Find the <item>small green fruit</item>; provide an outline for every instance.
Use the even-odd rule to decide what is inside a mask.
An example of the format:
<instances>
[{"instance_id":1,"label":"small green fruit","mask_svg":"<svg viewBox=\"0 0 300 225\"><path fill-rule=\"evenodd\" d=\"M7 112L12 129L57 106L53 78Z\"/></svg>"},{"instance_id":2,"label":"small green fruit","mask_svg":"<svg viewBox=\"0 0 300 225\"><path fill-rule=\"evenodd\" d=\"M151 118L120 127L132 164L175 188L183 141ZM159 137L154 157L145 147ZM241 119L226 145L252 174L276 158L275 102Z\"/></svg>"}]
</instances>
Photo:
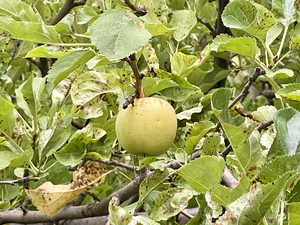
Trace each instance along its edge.
<instances>
[{"instance_id":1,"label":"small green fruit","mask_svg":"<svg viewBox=\"0 0 300 225\"><path fill-rule=\"evenodd\" d=\"M162 99L151 97L147 97L136 99L133 106L131 104L127 109L119 111L116 121L116 132L118 140L121 146L130 153L137 155L159 155L165 152L171 145L175 139L177 126L176 114L172 106L166 101Z\"/></svg>"}]
</instances>

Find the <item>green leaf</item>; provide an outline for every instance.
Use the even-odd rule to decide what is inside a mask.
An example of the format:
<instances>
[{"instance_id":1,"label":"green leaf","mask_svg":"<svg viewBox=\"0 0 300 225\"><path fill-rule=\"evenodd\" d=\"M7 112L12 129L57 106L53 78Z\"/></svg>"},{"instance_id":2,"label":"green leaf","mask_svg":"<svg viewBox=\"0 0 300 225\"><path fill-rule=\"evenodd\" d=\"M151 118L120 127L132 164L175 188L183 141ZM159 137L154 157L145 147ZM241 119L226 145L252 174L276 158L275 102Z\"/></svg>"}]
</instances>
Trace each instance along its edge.
<instances>
[{"instance_id":1,"label":"green leaf","mask_svg":"<svg viewBox=\"0 0 300 225\"><path fill-rule=\"evenodd\" d=\"M177 52L170 56L171 67L172 73L176 74L180 76L185 77L187 76L194 70L198 67L200 66L200 61L197 56L191 55L187 55L183 53L179 52Z\"/></svg>"},{"instance_id":2,"label":"green leaf","mask_svg":"<svg viewBox=\"0 0 300 225\"><path fill-rule=\"evenodd\" d=\"M180 9L184 9L185 4L185 0L169 0L168 3L168 5L170 8L179 10Z\"/></svg>"},{"instance_id":3,"label":"green leaf","mask_svg":"<svg viewBox=\"0 0 300 225\"><path fill-rule=\"evenodd\" d=\"M272 182L265 185L257 184L253 186L249 192L228 206L226 212L223 216L219 218L218 223L225 225L230 225L234 224L243 225L257 225L259 224L283 191L285 190L287 185L292 181L300 177L292 172L291 173L287 173L283 176Z\"/></svg>"},{"instance_id":4,"label":"green leaf","mask_svg":"<svg viewBox=\"0 0 300 225\"><path fill-rule=\"evenodd\" d=\"M133 224L131 223L133 216L129 211L119 206L117 202L119 200L115 197L113 197L111 201L109 203L109 208L108 206L109 212L109 223L112 225L124 225Z\"/></svg>"},{"instance_id":5,"label":"green leaf","mask_svg":"<svg viewBox=\"0 0 300 225\"><path fill-rule=\"evenodd\" d=\"M2 193L1 195L1 199L2 203L4 201L10 201L17 197L18 195L21 191L21 190L20 186L16 185L1 185L0 188L0 192Z\"/></svg>"},{"instance_id":6,"label":"green leaf","mask_svg":"<svg viewBox=\"0 0 300 225\"><path fill-rule=\"evenodd\" d=\"M139 225L160 225L160 224L156 222L145 216L135 216L134 219Z\"/></svg>"},{"instance_id":7,"label":"green leaf","mask_svg":"<svg viewBox=\"0 0 300 225\"><path fill-rule=\"evenodd\" d=\"M225 165L224 159L220 157L212 156L204 156L194 160L190 162L178 170L179 175L183 177L183 179L187 181L192 187L194 189L200 193L204 193L210 190L220 182L223 172Z\"/></svg>"},{"instance_id":8,"label":"green leaf","mask_svg":"<svg viewBox=\"0 0 300 225\"><path fill-rule=\"evenodd\" d=\"M155 202L152 210L150 216L153 220L159 221L164 220L168 220L169 218L174 216L181 212L181 211L187 207L189 201L193 196L193 191L186 189L178 187L179 188L172 188L165 191L161 192L155 200Z\"/></svg>"},{"instance_id":9,"label":"green leaf","mask_svg":"<svg viewBox=\"0 0 300 225\"><path fill-rule=\"evenodd\" d=\"M68 54L60 58L55 62L50 70L49 69L48 75L48 79L49 85L51 90L56 87L56 85L64 79L72 72L79 67L83 65L94 56L94 52L87 50L78 50L80 51L75 51Z\"/></svg>"},{"instance_id":10,"label":"green leaf","mask_svg":"<svg viewBox=\"0 0 300 225\"><path fill-rule=\"evenodd\" d=\"M74 135L64 147L56 153L55 152L55 156L58 161L59 162L65 166L75 166L80 163L80 162L83 158L86 152L86 144L88 143L87 136L82 133L78 135L74 134Z\"/></svg>"},{"instance_id":11,"label":"green leaf","mask_svg":"<svg viewBox=\"0 0 300 225\"><path fill-rule=\"evenodd\" d=\"M288 173L283 176L272 183L268 184L250 192L250 197L249 201L247 205L243 210L240 216L239 220L239 224L244 225L255 225L259 223L263 218L272 205L277 199L283 190L285 190L287 184L292 180L293 180L300 175L292 173Z\"/></svg>"},{"instance_id":12,"label":"green leaf","mask_svg":"<svg viewBox=\"0 0 300 225\"><path fill-rule=\"evenodd\" d=\"M10 167L14 168L18 167L22 167L29 163L30 161L33 157L33 152L31 148L29 148L24 151L17 154L15 158L11 161Z\"/></svg>"},{"instance_id":13,"label":"green leaf","mask_svg":"<svg viewBox=\"0 0 300 225\"><path fill-rule=\"evenodd\" d=\"M300 209L300 202L296 202L292 203L289 203L288 206L288 224L293 225L300 224L300 213L299 215Z\"/></svg>"},{"instance_id":14,"label":"green leaf","mask_svg":"<svg viewBox=\"0 0 300 225\"><path fill-rule=\"evenodd\" d=\"M16 96L17 104L25 113L25 114L31 118L33 118L34 108L34 101L32 93L32 77L29 78L29 79L19 86L19 88L14 92L16 92ZM30 107L31 105L31 109Z\"/></svg>"},{"instance_id":15,"label":"green leaf","mask_svg":"<svg viewBox=\"0 0 300 225\"><path fill-rule=\"evenodd\" d=\"M281 156L278 156L274 159L268 162L263 166L259 175L259 180L265 183L271 182L276 179L280 176L289 171L291 171L300 172L299 164L300 158L300 154L298 153L292 156L285 155Z\"/></svg>"},{"instance_id":16,"label":"green leaf","mask_svg":"<svg viewBox=\"0 0 300 225\"><path fill-rule=\"evenodd\" d=\"M251 25L251 24L255 19L257 11L256 7L248 1L242 0L236 0L231 2L230 2L225 8L222 15L222 20L225 26L232 28L242 29Z\"/></svg>"},{"instance_id":17,"label":"green leaf","mask_svg":"<svg viewBox=\"0 0 300 225\"><path fill-rule=\"evenodd\" d=\"M211 103L213 108L220 110L226 109L228 107L229 103L230 100L232 96L232 92L231 89L227 88L218 88L213 94L211 98Z\"/></svg>"},{"instance_id":18,"label":"green leaf","mask_svg":"<svg viewBox=\"0 0 300 225\"><path fill-rule=\"evenodd\" d=\"M225 8L222 15L222 18L224 25L230 28L234 28L242 30L262 40L265 40L266 35L268 31L273 25L277 23L277 21L273 14L267 9L263 6L259 4L253 3L249 1L243 0L236 0L229 3Z\"/></svg>"},{"instance_id":19,"label":"green leaf","mask_svg":"<svg viewBox=\"0 0 300 225\"><path fill-rule=\"evenodd\" d=\"M273 157L279 155L293 155L299 152L300 146L299 144L300 140L300 113L294 109L290 108L286 108L278 111L274 115L274 122L277 132L275 139L269 152L268 157Z\"/></svg>"},{"instance_id":20,"label":"green leaf","mask_svg":"<svg viewBox=\"0 0 300 225\"><path fill-rule=\"evenodd\" d=\"M252 4L256 7L257 11L256 17L252 24L248 27L243 30L261 40L265 40L267 32L273 25L277 23L277 20L273 13L263 6L259 4L255 3Z\"/></svg>"},{"instance_id":21,"label":"green leaf","mask_svg":"<svg viewBox=\"0 0 300 225\"><path fill-rule=\"evenodd\" d=\"M30 77L24 83L20 85L18 89L16 89L16 97L18 106L26 113L26 115L37 120L37 116L41 108L41 103L46 81L46 79L44 78L34 77L36 78Z\"/></svg>"},{"instance_id":22,"label":"green leaf","mask_svg":"<svg viewBox=\"0 0 300 225\"><path fill-rule=\"evenodd\" d=\"M24 58L32 58L36 57L41 58L39 57L48 58L60 58L67 54L68 53L64 51L60 51L58 47L53 46L49 46L41 45L43 46L39 46L33 49L28 52L27 53Z\"/></svg>"},{"instance_id":23,"label":"green leaf","mask_svg":"<svg viewBox=\"0 0 300 225\"><path fill-rule=\"evenodd\" d=\"M176 116L178 120L191 120L192 115L195 113L200 113L202 111L202 107L195 107L190 109L189 109L181 112L176 115L178 116Z\"/></svg>"},{"instance_id":24,"label":"green leaf","mask_svg":"<svg viewBox=\"0 0 300 225\"><path fill-rule=\"evenodd\" d=\"M223 145L222 140L220 134L216 133L215 133L211 136L207 136L204 140L203 145L202 143L201 150L202 148L201 154L208 155L217 155L219 151L223 148Z\"/></svg>"},{"instance_id":25,"label":"green leaf","mask_svg":"<svg viewBox=\"0 0 300 225\"><path fill-rule=\"evenodd\" d=\"M23 21L17 21L9 17L4 16L0 16L0 30L2 30L8 32L13 38L21 40L33 42L38 43L45 43L50 44L57 43L61 43L60 35L57 32L54 26L52 26L46 25L42 23Z\"/></svg>"},{"instance_id":26,"label":"green leaf","mask_svg":"<svg viewBox=\"0 0 300 225\"><path fill-rule=\"evenodd\" d=\"M299 101L300 101L300 83L291 83L293 84L289 84L282 88L277 91L277 94L290 100Z\"/></svg>"},{"instance_id":27,"label":"green leaf","mask_svg":"<svg viewBox=\"0 0 300 225\"><path fill-rule=\"evenodd\" d=\"M193 96L199 96L197 97L203 96L203 94L201 90L196 90L178 87L171 87L166 89L165 89L160 92L162 96L166 97L167 99L172 100L178 102L183 102Z\"/></svg>"},{"instance_id":28,"label":"green leaf","mask_svg":"<svg viewBox=\"0 0 300 225\"><path fill-rule=\"evenodd\" d=\"M105 93L117 93L119 88L115 86L115 89L111 88L108 84L109 82L105 76L105 75L106 74L93 71L89 72L87 72L79 74L76 78L72 85L71 90L71 95L72 101L74 105L82 107L83 106L98 96Z\"/></svg>"},{"instance_id":29,"label":"green leaf","mask_svg":"<svg viewBox=\"0 0 300 225\"><path fill-rule=\"evenodd\" d=\"M286 26L290 25L291 24L296 21L296 13L295 0L283 0L283 13L284 17L282 19L281 17L281 22Z\"/></svg>"},{"instance_id":30,"label":"green leaf","mask_svg":"<svg viewBox=\"0 0 300 225\"><path fill-rule=\"evenodd\" d=\"M197 23L197 19L194 11L190 10L177 10L179 11L174 11L170 22L170 25L175 31L173 35L175 40L177 41L181 41L185 39L189 34L193 28L196 24Z\"/></svg>"},{"instance_id":31,"label":"green leaf","mask_svg":"<svg viewBox=\"0 0 300 225\"><path fill-rule=\"evenodd\" d=\"M151 44L147 44L144 48L143 51L143 55L148 65L148 67L150 71L154 71L158 69L159 69L159 60L155 51L155 50Z\"/></svg>"},{"instance_id":32,"label":"green leaf","mask_svg":"<svg viewBox=\"0 0 300 225\"><path fill-rule=\"evenodd\" d=\"M217 184L216 187L215 185L211 191L212 199L218 203L224 206L226 206L231 203L235 201L243 195L249 191L251 182L250 183L250 179L247 177L243 177L240 181L238 185L238 186L233 189L223 186L225 185Z\"/></svg>"},{"instance_id":33,"label":"green leaf","mask_svg":"<svg viewBox=\"0 0 300 225\"><path fill-rule=\"evenodd\" d=\"M167 35L173 32L173 30L162 23L161 22L155 14L150 12L151 13L148 13L144 16L140 18L144 21L145 25L145 27L152 36Z\"/></svg>"},{"instance_id":34,"label":"green leaf","mask_svg":"<svg viewBox=\"0 0 300 225\"><path fill-rule=\"evenodd\" d=\"M221 34L216 37L211 45L211 50L213 51L220 52L227 51L241 55L246 56L248 56L254 58L258 55L258 48L255 39L250 37L230 37L229 35L225 34Z\"/></svg>"},{"instance_id":35,"label":"green leaf","mask_svg":"<svg viewBox=\"0 0 300 225\"><path fill-rule=\"evenodd\" d=\"M137 17L132 13L125 10L119 9L115 9L113 10L108 10L104 13L95 21L91 27L91 40L94 45L98 48L101 53L111 60L118 60L127 57L138 50L142 47L147 44L151 36L145 28L143 24L138 17Z\"/></svg>"},{"instance_id":36,"label":"green leaf","mask_svg":"<svg viewBox=\"0 0 300 225\"><path fill-rule=\"evenodd\" d=\"M284 69L280 69L274 72L269 72L266 74L267 76L276 80L285 79L289 78L294 77L294 71L289 69L283 68Z\"/></svg>"},{"instance_id":37,"label":"green leaf","mask_svg":"<svg viewBox=\"0 0 300 225\"><path fill-rule=\"evenodd\" d=\"M147 77L143 79L143 84L144 92L145 96L150 96L156 93L157 93L162 90L171 87L178 86L176 82L175 82L170 79L165 78L165 79L156 78L149 77Z\"/></svg>"},{"instance_id":38,"label":"green leaf","mask_svg":"<svg viewBox=\"0 0 300 225\"><path fill-rule=\"evenodd\" d=\"M268 46L272 44L276 39L277 38L278 38L281 33L283 29L283 27L280 23L276 23L278 24L273 25L268 31L266 35L266 39L265 42L266 46Z\"/></svg>"},{"instance_id":39,"label":"green leaf","mask_svg":"<svg viewBox=\"0 0 300 225\"><path fill-rule=\"evenodd\" d=\"M0 103L1 107L0 114L0 132L2 132L9 136L11 136L13 132L13 130L15 126L16 121L16 117L14 109L14 105L0 95Z\"/></svg>"},{"instance_id":40,"label":"green leaf","mask_svg":"<svg viewBox=\"0 0 300 225\"><path fill-rule=\"evenodd\" d=\"M141 7L145 7L150 13L154 13L161 16L163 15L161 14L168 13L168 9L167 2L164 0L136 0L138 6Z\"/></svg>"},{"instance_id":41,"label":"green leaf","mask_svg":"<svg viewBox=\"0 0 300 225\"><path fill-rule=\"evenodd\" d=\"M181 88L189 89L193 89L196 90L200 88L196 86L187 81L185 78L181 77L181 76L166 72L167 71L157 69L155 72L156 73L158 77L163 78L168 78L172 80L178 84Z\"/></svg>"},{"instance_id":42,"label":"green leaf","mask_svg":"<svg viewBox=\"0 0 300 225\"><path fill-rule=\"evenodd\" d=\"M7 16L13 18L14 20L23 21L37 22L41 22L41 17L31 8L29 4L25 3L24 1L18 0L1 0L0 3L0 16Z\"/></svg>"},{"instance_id":43,"label":"green leaf","mask_svg":"<svg viewBox=\"0 0 300 225\"><path fill-rule=\"evenodd\" d=\"M268 105L264 106L262 106L258 108L256 108L258 109L251 114L258 120L263 121L273 120L272 119L274 114L277 110L274 106Z\"/></svg>"},{"instance_id":44,"label":"green leaf","mask_svg":"<svg viewBox=\"0 0 300 225\"><path fill-rule=\"evenodd\" d=\"M72 172L65 166L59 163L56 163L54 167L49 168L48 173L47 180L51 181L54 184L67 184L71 182L72 182ZM50 161L49 164L50 165L55 162L53 158L53 161Z\"/></svg>"},{"instance_id":45,"label":"green leaf","mask_svg":"<svg viewBox=\"0 0 300 225\"><path fill-rule=\"evenodd\" d=\"M80 24L87 24L91 21L97 16L98 16L98 12L97 12L96 8L86 4L84 6L79 8L78 13L78 19L77 23Z\"/></svg>"},{"instance_id":46,"label":"green leaf","mask_svg":"<svg viewBox=\"0 0 300 225\"><path fill-rule=\"evenodd\" d=\"M201 121L197 123L196 123L192 126L191 126L187 132L187 138L186 136L185 146L184 150L188 153L190 154L193 153L196 146L199 142L202 137L209 131L215 127L214 123L213 123L209 121Z\"/></svg>"},{"instance_id":47,"label":"green leaf","mask_svg":"<svg viewBox=\"0 0 300 225\"><path fill-rule=\"evenodd\" d=\"M87 102L82 105L74 105L72 109L72 111L75 117L86 119L98 118L98 117L102 116L107 109L107 103L99 98L95 98L90 101ZM73 98L77 99L72 101L80 101L78 97L82 96L82 95L72 98L75 99ZM80 92L75 92L74 90L74 93L78 93Z\"/></svg>"},{"instance_id":48,"label":"green leaf","mask_svg":"<svg viewBox=\"0 0 300 225\"><path fill-rule=\"evenodd\" d=\"M18 155L14 153L9 151L0 151L0 170L7 168L10 164L12 160L16 158L17 156Z\"/></svg>"},{"instance_id":49,"label":"green leaf","mask_svg":"<svg viewBox=\"0 0 300 225\"><path fill-rule=\"evenodd\" d=\"M140 207L148 195L159 185L164 181L169 174L167 170L162 170L164 171L159 170L155 170L154 173L149 176L146 177L144 181L140 184L139 193L139 199L137 203L137 207Z\"/></svg>"},{"instance_id":50,"label":"green leaf","mask_svg":"<svg viewBox=\"0 0 300 225\"><path fill-rule=\"evenodd\" d=\"M228 77L229 73L229 70L225 70L220 68L212 68L212 71L206 71L196 70L188 77L188 81L195 85L199 86L204 93L208 92L211 88L215 86L219 81L223 80Z\"/></svg>"},{"instance_id":51,"label":"green leaf","mask_svg":"<svg viewBox=\"0 0 300 225\"><path fill-rule=\"evenodd\" d=\"M39 142L41 151L47 156L49 156L54 153L64 145L68 140L74 132L74 128L71 125L67 126L64 124L59 123L55 126L57 127L52 127L52 129L43 131L40 132L40 140L46 139L45 143L41 143L42 141Z\"/></svg>"},{"instance_id":52,"label":"green leaf","mask_svg":"<svg viewBox=\"0 0 300 225\"><path fill-rule=\"evenodd\" d=\"M300 34L296 35L292 37L291 36L290 47L291 50L296 51L300 49Z\"/></svg>"},{"instance_id":53,"label":"green leaf","mask_svg":"<svg viewBox=\"0 0 300 225\"><path fill-rule=\"evenodd\" d=\"M257 168L260 167L264 160L264 158L260 144L260 133L256 130L252 131L248 129L236 125L225 119L224 114L218 117L220 121L224 131L239 162L241 167L244 169L244 174L248 169L248 173L256 173Z\"/></svg>"}]
</instances>

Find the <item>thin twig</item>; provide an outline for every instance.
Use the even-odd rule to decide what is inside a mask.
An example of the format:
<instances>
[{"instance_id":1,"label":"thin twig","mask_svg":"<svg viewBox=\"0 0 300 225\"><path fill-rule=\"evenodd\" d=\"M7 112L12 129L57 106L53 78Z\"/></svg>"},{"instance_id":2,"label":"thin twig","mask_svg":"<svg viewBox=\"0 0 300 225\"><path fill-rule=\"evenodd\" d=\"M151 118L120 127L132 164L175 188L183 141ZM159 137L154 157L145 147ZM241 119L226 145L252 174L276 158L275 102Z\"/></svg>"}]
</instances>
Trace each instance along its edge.
<instances>
[{"instance_id":1,"label":"thin twig","mask_svg":"<svg viewBox=\"0 0 300 225\"><path fill-rule=\"evenodd\" d=\"M137 11L137 7L134 6L130 1L131 0L126 0L124 1L127 6L134 11Z\"/></svg>"},{"instance_id":2,"label":"thin twig","mask_svg":"<svg viewBox=\"0 0 300 225\"><path fill-rule=\"evenodd\" d=\"M132 70L136 80L135 86L137 95L135 95L139 98L145 97L144 96L144 95L142 87L142 82L143 76L140 72L137 64L137 60L135 54L133 54L128 57L124 59L130 66Z\"/></svg>"},{"instance_id":3,"label":"thin twig","mask_svg":"<svg viewBox=\"0 0 300 225\"><path fill-rule=\"evenodd\" d=\"M260 123L260 124L257 128L257 129L259 132L267 128L273 124L275 122L272 120L268 120L270 121L265 121Z\"/></svg>"},{"instance_id":4,"label":"thin twig","mask_svg":"<svg viewBox=\"0 0 300 225\"><path fill-rule=\"evenodd\" d=\"M130 0L124 0L125 4L132 10L135 11L135 15L139 17L142 16L146 15L147 14L147 10L144 8L140 7L136 7L136 6L132 4Z\"/></svg>"},{"instance_id":5,"label":"thin twig","mask_svg":"<svg viewBox=\"0 0 300 225\"><path fill-rule=\"evenodd\" d=\"M42 70L41 65L40 66L39 62L36 61L31 58L26 58L26 60L27 60L34 65L38 67L39 70Z\"/></svg>"},{"instance_id":6,"label":"thin twig","mask_svg":"<svg viewBox=\"0 0 300 225\"><path fill-rule=\"evenodd\" d=\"M73 0L65 0L65 2L63 6L55 17L51 20L49 24L51 25L55 25L65 17L72 9L73 8L77 6L84 5L86 2L86 0L81 1L77 2L76 2Z\"/></svg>"},{"instance_id":7,"label":"thin twig","mask_svg":"<svg viewBox=\"0 0 300 225\"><path fill-rule=\"evenodd\" d=\"M224 158L225 160L227 156L232 150L232 146L230 145L228 145L224 151L220 153L220 156Z\"/></svg>"},{"instance_id":8,"label":"thin twig","mask_svg":"<svg viewBox=\"0 0 300 225\"><path fill-rule=\"evenodd\" d=\"M181 214L182 214L189 219L192 219L193 217L193 216L183 210L182 212L181 210Z\"/></svg>"},{"instance_id":9,"label":"thin twig","mask_svg":"<svg viewBox=\"0 0 300 225\"><path fill-rule=\"evenodd\" d=\"M211 33L212 35L216 32L215 31L211 24L205 21L199 17L197 17L197 21L204 25Z\"/></svg>"},{"instance_id":10,"label":"thin twig","mask_svg":"<svg viewBox=\"0 0 300 225\"><path fill-rule=\"evenodd\" d=\"M249 90L251 86L256 80L259 76L265 73L261 68L257 67L255 70L254 74L251 76L245 85L242 91L241 92L233 101L228 107L229 109L233 107L237 102L242 101L245 99L249 92Z\"/></svg>"},{"instance_id":11,"label":"thin twig","mask_svg":"<svg viewBox=\"0 0 300 225\"><path fill-rule=\"evenodd\" d=\"M14 185L15 184L20 183L24 184L22 183L35 180L38 180L38 178L33 178L35 177L26 176L28 177L19 178L21 179L12 180L8 180L0 181L0 184Z\"/></svg>"},{"instance_id":12,"label":"thin twig","mask_svg":"<svg viewBox=\"0 0 300 225\"><path fill-rule=\"evenodd\" d=\"M248 118L256 122L260 123L261 121L257 119L251 114L245 113L243 109L241 108L235 107L235 111L239 113L242 117Z\"/></svg>"}]
</instances>

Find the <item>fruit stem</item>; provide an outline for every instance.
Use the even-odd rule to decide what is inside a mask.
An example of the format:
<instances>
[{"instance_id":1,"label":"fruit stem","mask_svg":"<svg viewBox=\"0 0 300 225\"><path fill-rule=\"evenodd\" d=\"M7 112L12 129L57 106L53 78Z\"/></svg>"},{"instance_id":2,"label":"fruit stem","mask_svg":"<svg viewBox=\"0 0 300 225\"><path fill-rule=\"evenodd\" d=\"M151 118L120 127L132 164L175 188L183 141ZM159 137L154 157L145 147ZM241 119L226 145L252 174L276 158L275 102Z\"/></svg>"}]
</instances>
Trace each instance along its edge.
<instances>
[{"instance_id":1,"label":"fruit stem","mask_svg":"<svg viewBox=\"0 0 300 225\"><path fill-rule=\"evenodd\" d=\"M135 54L133 54L126 58L125 59L125 60L130 66L132 70L136 80L135 86L136 90L136 97L139 98L143 98L144 96L144 92L142 86L142 84L143 74L141 74L138 67L136 58Z\"/></svg>"}]
</instances>

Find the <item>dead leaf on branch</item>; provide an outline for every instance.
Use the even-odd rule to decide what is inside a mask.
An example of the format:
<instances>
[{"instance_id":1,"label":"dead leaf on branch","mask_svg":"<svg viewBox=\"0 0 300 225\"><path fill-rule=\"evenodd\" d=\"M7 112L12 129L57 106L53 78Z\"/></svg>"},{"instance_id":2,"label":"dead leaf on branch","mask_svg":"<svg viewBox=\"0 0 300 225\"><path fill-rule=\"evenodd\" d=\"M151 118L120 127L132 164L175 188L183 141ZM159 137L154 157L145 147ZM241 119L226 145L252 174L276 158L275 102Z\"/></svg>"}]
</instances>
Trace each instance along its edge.
<instances>
[{"instance_id":1,"label":"dead leaf on branch","mask_svg":"<svg viewBox=\"0 0 300 225\"><path fill-rule=\"evenodd\" d=\"M69 184L65 185L55 185L50 182L46 182L41 185L37 188L32 190L26 190L27 194L32 201L32 204L39 210L49 217L54 215L67 204L72 201L81 193L87 189L92 185L98 183L102 183L106 175L111 172L106 170L102 163L97 162L93 162L89 161L79 168L73 173L73 182Z\"/></svg>"}]
</instances>

